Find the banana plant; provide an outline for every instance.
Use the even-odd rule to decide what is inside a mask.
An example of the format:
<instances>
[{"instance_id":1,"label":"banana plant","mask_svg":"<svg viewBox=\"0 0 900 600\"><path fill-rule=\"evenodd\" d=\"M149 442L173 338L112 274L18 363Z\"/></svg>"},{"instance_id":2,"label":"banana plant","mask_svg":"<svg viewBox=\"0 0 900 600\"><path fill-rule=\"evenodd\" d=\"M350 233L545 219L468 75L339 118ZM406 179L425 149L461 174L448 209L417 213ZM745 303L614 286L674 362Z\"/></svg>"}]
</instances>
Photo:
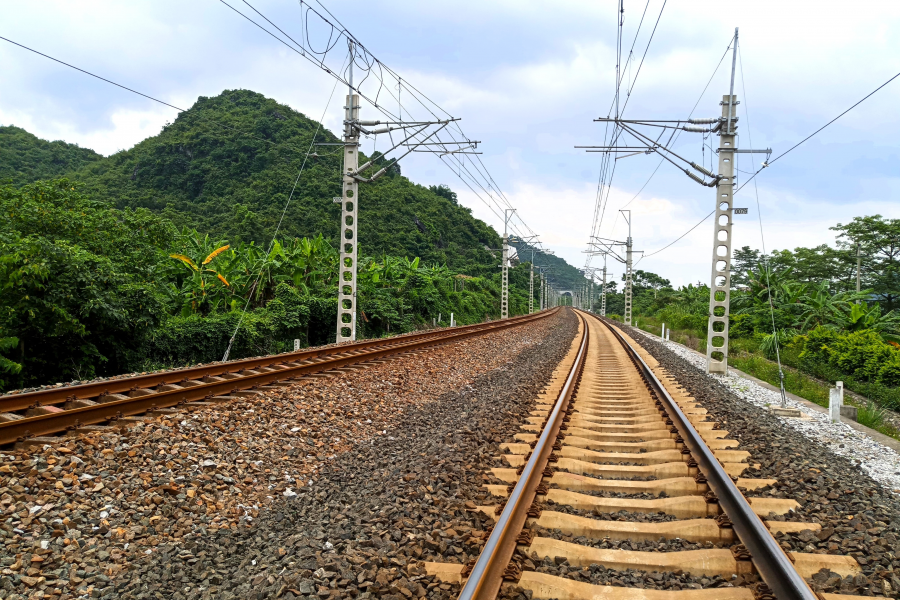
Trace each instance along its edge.
<instances>
[{"instance_id":1,"label":"banana plant","mask_svg":"<svg viewBox=\"0 0 900 600\"><path fill-rule=\"evenodd\" d=\"M900 329L900 317L893 310L882 316L880 305L868 306L867 302L862 301L857 304L852 304L849 311L845 314L844 327L851 331L859 331L865 329L871 329L881 334L883 338L889 341L898 341L897 333Z\"/></svg>"},{"instance_id":2,"label":"banana plant","mask_svg":"<svg viewBox=\"0 0 900 600\"><path fill-rule=\"evenodd\" d=\"M175 253L168 255L188 269L188 276L183 280L180 290L182 301L182 314L197 313L206 314L219 310L228 305L229 299L233 294L232 285L224 274L214 267L214 261L231 247L227 244L221 245L209 251L212 245L207 235L202 240L197 236L191 235L186 238L189 242L187 251L195 255L192 257L185 253Z\"/></svg>"}]
</instances>

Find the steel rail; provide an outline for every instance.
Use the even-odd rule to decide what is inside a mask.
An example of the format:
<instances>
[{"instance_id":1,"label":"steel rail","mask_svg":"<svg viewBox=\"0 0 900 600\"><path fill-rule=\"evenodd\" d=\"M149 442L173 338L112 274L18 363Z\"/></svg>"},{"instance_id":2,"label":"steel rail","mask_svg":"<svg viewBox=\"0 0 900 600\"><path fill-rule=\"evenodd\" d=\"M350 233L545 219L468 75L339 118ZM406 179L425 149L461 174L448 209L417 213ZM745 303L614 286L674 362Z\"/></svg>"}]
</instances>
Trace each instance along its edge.
<instances>
[{"instance_id":1,"label":"steel rail","mask_svg":"<svg viewBox=\"0 0 900 600\"><path fill-rule=\"evenodd\" d=\"M583 335L578 353L568 376L545 426L487 541L459 595L459 600L494 600L503 582L504 573L516 549L517 539L525 524L528 511L532 504L559 431L577 380L583 368L588 344L589 333L586 319L580 315L583 327Z\"/></svg>"},{"instance_id":2,"label":"steel rail","mask_svg":"<svg viewBox=\"0 0 900 600\"><path fill-rule=\"evenodd\" d=\"M89 399L103 395L123 392L191 379L201 379L265 367L271 367L290 362L301 362L322 357L402 344L410 341L430 338L439 339L449 331L464 331L494 327L499 320L439 331L428 331L372 340L365 340L352 343L219 363L143 375L129 376L77 385L52 388L30 392L0 396L0 412L12 412L38 406L43 406L62 403L72 399ZM526 321L546 315L548 311L510 318L506 322L517 322Z\"/></svg>"},{"instance_id":3,"label":"steel rail","mask_svg":"<svg viewBox=\"0 0 900 600\"><path fill-rule=\"evenodd\" d=\"M748 550L757 571L778 600L817 600L817 596L793 566L792 562L778 544L766 526L752 509L746 498L740 491L678 405L639 354L607 319L591 315L603 323L616 336L646 380L656 393L686 446L690 451L727 517L741 542Z\"/></svg>"},{"instance_id":4,"label":"steel rail","mask_svg":"<svg viewBox=\"0 0 900 600\"><path fill-rule=\"evenodd\" d=\"M29 417L0 424L0 445L11 444L31 437L51 434L86 425L102 423L155 410L228 395L242 389L252 389L277 381L299 377L411 351L437 346L524 324L554 314L556 309L530 315L526 318L509 319L463 328L455 328L424 339L419 338L368 349L349 355L344 351L317 362L287 366L258 373L252 372L236 379L228 379L159 392L41 415ZM342 351L348 346L338 346Z\"/></svg>"}]
</instances>

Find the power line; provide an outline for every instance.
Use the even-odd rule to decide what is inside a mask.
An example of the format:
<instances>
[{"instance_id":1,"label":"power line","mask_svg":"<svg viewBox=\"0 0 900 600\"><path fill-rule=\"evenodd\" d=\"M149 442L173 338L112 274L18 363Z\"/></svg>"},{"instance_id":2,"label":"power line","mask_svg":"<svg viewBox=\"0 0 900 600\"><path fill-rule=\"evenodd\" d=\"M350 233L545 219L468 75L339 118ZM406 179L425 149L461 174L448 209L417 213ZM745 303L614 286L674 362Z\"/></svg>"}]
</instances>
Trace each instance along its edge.
<instances>
[{"instance_id":1,"label":"power line","mask_svg":"<svg viewBox=\"0 0 900 600\"><path fill-rule=\"evenodd\" d=\"M609 169L609 157L606 153L601 161L601 172L598 181L598 188L593 221L590 234L591 238L596 236L602 226L611 191L611 185L614 177L617 161L613 161L612 170ZM646 57L668 0L664 0L634 78L631 82L627 92L626 99L620 112L618 108L618 103L623 74L619 76L617 63L616 88L614 102L618 118L627 106L643 64ZM629 62L649 4L648 0L643 13L629 53ZM614 125L612 143L615 144L622 132L618 125ZM623 18L619 20L618 44L620 44ZM584 265L589 267L592 255L588 254ZM604 145L607 141L608 127L604 134ZM605 180L605 174L609 171L609 179ZM617 212L613 227L617 221L619 216ZM612 112L611 106L607 116ZM641 190L646 186L646 182ZM604 189L606 193L604 198Z\"/></svg>"},{"instance_id":2,"label":"power line","mask_svg":"<svg viewBox=\"0 0 900 600\"><path fill-rule=\"evenodd\" d=\"M113 81L48 55L4 37L0 36L1 39L29 51L44 57L85 74L143 97L181 112L186 110L143 93Z\"/></svg>"},{"instance_id":3,"label":"power line","mask_svg":"<svg viewBox=\"0 0 900 600\"><path fill-rule=\"evenodd\" d=\"M400 92L405 89L410 97L432 116L439 119L434 110L452 118L450 114L375 57L321 2L316 1L334 22L325 17L304 0L299 0L302 12L301 20L307 40L299 42L259 11L247 0L241 1L294 44L293 45L224 0L220 2L270 36L345 84L349 84L343 74L343 67L339 70L327 66L328 53L335 47L342 36L353 43L353 61L365 75L362 80L353 86L354 91L367 100L380 112L393 119L400 118L377 100L383 91L396 101L401 115L404 107L400 99ZM491 202L501 210L512 205L497 185L480 158L476 157L477 162L470 161L475 173L466 167L463 155L450 154L441 158L445 165L474 192L472 185L481 189L483 195L476 192L476 196L497 216ZM330 28L328 40L323 51L314 50L309 43L309 19L311 12ZM373 97L360 89L371 75L378 84L378 88ZM398 94L394 95L392 88L385 80L385 73L396 82ZM470 139L464 134L458 122L454 121L453 127L467 143ZM517 212L515 217L528 232L534 233ZM444 134L449 136L455 142L459 141L450 130L444 130ZM447 143L439 134L436 138L448 150ZM466 182L461 174L465 170L471 182ZM520 235L518 227L513 224L513 230ZM501 199L494 198L493 189ZM407 117L412 112L406 107Z\"/></svg>"},{"instance_id":4,"label":"power line","mask_svg":"<svg viewBox=\"0 0 900 600\"><path fill-rule=\"evenodd\" d=\"M96 74L56 58L4 37L0 36L1 39L26 50L85 74L170 108L183 113L187 113L187 109L181 108ZM216 121L197 113L190 113L194 116L216 126L233 131L241 135L255 139L272 145L278 147L287 147L302 152L302 149L292 145L275 142L240 130Z\"/></svg>"},{"instance_id":5,"label":"power line","mask_svg":"<svg viewBox=\"0 0 900 600\"><path fill-rule=\"evenodd\" d=\"M900 76L899 72L885 82L824 125L790 148L773 159L767 162L746 181L741 185L735 193L741 189L757 176L760 172L804 143L826 128L893 81Z\"/></svg>"},{"instance_id":6,"label":"power line","mask_svg":"<svg viewBox=\"0 0 900 600\"><path fill-rule=\"evenodd\" d=\"M686 232L676 239L662 248L653 252L649 253L645 253L638 262L639 262L645 258L659 253L667 249L682 239L694 230L711 216L715 213L715 209L704 217L697 223Z\"/></svg>"},{"instance_id":7,"label":"power line","mask_svg":"<svg viewBox=\"0 0 900 600\"><path fill-rule=\"evenodd\" d=\"M638 77L645 58L646 58L648 52L657 28L659 24L662 14L668 0L664 0L656 22L652 31L643 55L636 72L635 77L627 93L625 104L622 109L623 113L630 98Z\"/></svg>"},{"instance_id":8,"label":"power line","mask_svg":"<svg viewBox=\"0 0 900 600\"><path fill-rule=\"evenodd\" d=\"M731 48L731 43L730 41L714 71L690 112L687 118L691 118L705 94L718 71L728 52ZM662 157L656 167L638 192L625 204L619 208L623 209L629 205L638 198L641 193L651 181L660 167L666 161ZM683 132L679 130L671 142L674 144ZM615 221L613 226L615 228Z\"/></svg>"},{"instance_id":9,"label":"power line","mask_svg":"<svg viewBox=\"0 0 900 600\"><path fill-rule=\"evenodd\" d=\"M227 361L234 342L239 331L254 293L259 282L266 264L274 246L286 213L297 187L298 182L304 171L311 152L314 147L316 137L330 105L339 82L335 80L335 83L327 101L326 106L317 127L294 182L288 198L286 201L279 220L268 247L265 258L250 289L238 323L233 334L230 339L222 360L222 362Z\"/></svg>"}]
</instances>

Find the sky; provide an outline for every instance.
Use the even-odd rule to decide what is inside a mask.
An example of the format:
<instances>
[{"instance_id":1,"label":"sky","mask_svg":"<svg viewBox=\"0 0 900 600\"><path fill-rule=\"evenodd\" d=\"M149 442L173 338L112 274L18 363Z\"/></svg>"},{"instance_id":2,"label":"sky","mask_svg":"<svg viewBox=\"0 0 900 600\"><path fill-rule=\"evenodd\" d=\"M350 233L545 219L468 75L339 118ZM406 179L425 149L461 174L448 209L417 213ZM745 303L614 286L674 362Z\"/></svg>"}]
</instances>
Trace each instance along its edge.
<instances>
[{"instance_id":1,"label":"sky","mask_svg":"<svg viewBox=\"0 0 900 600\"><path fill-rule=\"evenodd\" d=\"M497 186L544 245L576 266L584 265L596 200L601 156L573 147L603 143L603 125L593 120L608 115L616 86L616 0L535 2L531 0L321 1L378 59L460 121L469 139L480 140L481 159ZM739 99L739 148L771 148L777 157L900 71L900 3L868 0L854 2L769 0L738 3L704 1L624 0L623 64L634 47L622 87L632 89L623 115L627 118L680 119L717 116L731 76L731 54L725 55L736 26L741 29L735 91ZM336 80L235 14L222 0L39 1L5 4L0 35L182 108L227 89L251 89L293 107L337 132L342 118L341 99L329 101ZM736 195L734 205L750 209L734 218L733 245L770 250L835 243L833 226L872 213L900 219L900 167L896 139L900 125L900 78L804 144L778 160ZM107 155L132 146L175 119L176 111L0 41L0 124L21 126L42 138L80 144ZM631 209L634 248L651 254L694 227L715 205L715 190L700 186L654 154L619 159L599 231L600 236L624 240L628 227L618 210ZM713 223L709 219L668 249L640 261L635 268L656 272L676 285L710 281ZM474 214L501 231L504 223L440 159L422 154L403 159L403 173L417 183L450 185ZM252 0L252 5L292 37L304 36L303 10L297 0ZM683 132L672 149L694 162L711 161L700 134ZM745 182L763 157L742 155L737 182ZM309 40L325 45L329 31L311 21ZM610 276L619 279L624 267L610 258ZM376 111L364 102L360 118L376 118ZM227 0L233 7L250 12L243 0Z\"/></svg>"}]
</instances>

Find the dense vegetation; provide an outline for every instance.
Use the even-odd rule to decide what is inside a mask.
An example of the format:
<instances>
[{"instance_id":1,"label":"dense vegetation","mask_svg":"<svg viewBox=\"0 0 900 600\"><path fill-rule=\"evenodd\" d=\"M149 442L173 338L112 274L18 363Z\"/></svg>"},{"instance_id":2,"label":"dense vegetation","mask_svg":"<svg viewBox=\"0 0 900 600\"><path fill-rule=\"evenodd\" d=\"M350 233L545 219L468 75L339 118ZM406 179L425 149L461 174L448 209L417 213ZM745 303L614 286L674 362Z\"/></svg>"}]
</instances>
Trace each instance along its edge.
<instances>
[{"instance_id":1,"label":"dense vegetation","mask_svg":"<svg viewBox=\"0 0 900 600\"><path fill-rule=\"evenodd\" d=\"M827 381L843 380L847 387L892 409L900 409L900 264L900 220L877 216L855 217L851 223L835 225L837 245L776 251L767 257L747 246L735 252L732 274L730 337L730 362L743 369L761 365L759 359L775 359L777 345L782 362L799 372ZM700 283L673 289L667 280L651 273L635 272L634 313L638 326L657 331L664 322L678 341L705 352L710 287ZM608 313L616 313L621 294L610 294ZM857 251L860 258L860 293L856 292Z\"/></svg>"},{"instance_id":2,"label":"dense vegetation","mask_svg":"<svg viewBox=\"0 0 900 600\"><path fill-rule=\"evenodd\" d=\"M303 345L326 343L334 339L338 254L324 237L275 239L268 251L251 240L234 243L186 228L178 229L168 218L144 208L119 209L95 199L65 178L22 186L0 186L0 348L0 375L6 388L117 373L138 369L220 359L240 321L231 356L237 357L288 350L298 338ZM383 254L361 258L359 284L359 335L369 337L405 331L436 323L448 325L451 311L461 325L498 316L499 307L499 272L486 277L458 273L443 265ZM527 264L511 269L511 311L518 315L527 311Z\"/></svg>"},{"instance_id":3,"label":"dense vegetation","mask_svg":"<svg viewBox=\"0 0 900 600\"><path fill-rule=\"evenodd\" d=\"M60 141L48 141L42 140L23 129L13 126L0 126L0 182L20 185L43 179L54 178L79 169L88 164L103 159L102 155L91 150Z\"/></svg>"}]
</instances>

